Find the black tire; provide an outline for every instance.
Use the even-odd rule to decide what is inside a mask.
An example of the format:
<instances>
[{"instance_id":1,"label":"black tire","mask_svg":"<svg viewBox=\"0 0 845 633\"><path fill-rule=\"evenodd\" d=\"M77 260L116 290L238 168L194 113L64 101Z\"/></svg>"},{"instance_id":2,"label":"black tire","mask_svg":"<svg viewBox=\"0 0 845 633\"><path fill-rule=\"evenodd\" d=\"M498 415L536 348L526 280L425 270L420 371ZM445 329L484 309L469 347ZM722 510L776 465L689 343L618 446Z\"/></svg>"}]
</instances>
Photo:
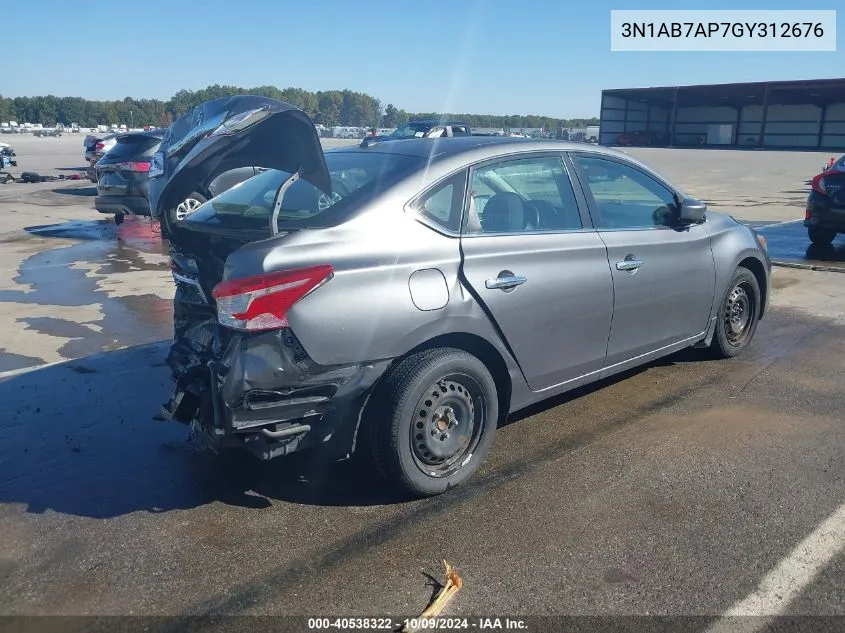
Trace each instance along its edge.
<instances>
[{"instance_id":1,"label":"black tire","mask_svg":"<svg viewBox=\"0 0 845 633\"><path fill-rule=\"evenodd\" d=\"M743 267L737 267L718 312L715 332L710 347L711 353L717 358L730 358L739 355L750 343L756 331L761 309L761 292L756 278L751 271Z\"/></svg>"},{"instance_id":2,"label":"black tire","mask_svg":"<svg viewBox=\"0 0 845 633\"><path fill-rule=\"evenodd\" d=\"M405 493L418 497L438 495L464 482L478 469L489 451L495 435L499 412L496 385L487 367L476 357L462 350L446 348L423 351L409 357L390 369L373 395L369 414L370 446L376 466L387 481Z\"/></svg>"},{"instance_id":3,"label":"black tire","mask_svg":"<svg viewBox=\"0 0 845 633\"><path fill-rule=\"evenodd\" d=\"M832 243L838 233L833 230L814 226L810 226L808 229L808 235L810 240L814 245L821 246L828 246Z\"/></svg>"}]
</instances>

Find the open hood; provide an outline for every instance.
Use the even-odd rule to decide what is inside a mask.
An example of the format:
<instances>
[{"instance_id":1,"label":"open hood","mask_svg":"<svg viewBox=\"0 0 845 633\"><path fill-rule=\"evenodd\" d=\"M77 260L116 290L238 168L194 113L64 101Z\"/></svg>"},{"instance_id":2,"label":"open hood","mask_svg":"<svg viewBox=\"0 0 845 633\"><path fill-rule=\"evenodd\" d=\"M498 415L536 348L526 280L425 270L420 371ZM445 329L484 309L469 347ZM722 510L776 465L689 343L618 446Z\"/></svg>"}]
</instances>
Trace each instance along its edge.
<instances>
[{"instance_id":1,"label":"open hood","mask_svg":"<svg viewBox=\"0 0 845 633\"><path fill-rule=\"evenodd\" d=\"M243 95L204 102L174 122L167 131L150 168L149 193L150 206L154 217L161 217L166 210L173 209L194 191L206 189L208 184L221 173L237 168L253 166L276 169L290 173L300 172L300 176L331 197L331 184L318 133L312 121L304 112L290 104L259 96Z\"/></svg>"}]
</instances>

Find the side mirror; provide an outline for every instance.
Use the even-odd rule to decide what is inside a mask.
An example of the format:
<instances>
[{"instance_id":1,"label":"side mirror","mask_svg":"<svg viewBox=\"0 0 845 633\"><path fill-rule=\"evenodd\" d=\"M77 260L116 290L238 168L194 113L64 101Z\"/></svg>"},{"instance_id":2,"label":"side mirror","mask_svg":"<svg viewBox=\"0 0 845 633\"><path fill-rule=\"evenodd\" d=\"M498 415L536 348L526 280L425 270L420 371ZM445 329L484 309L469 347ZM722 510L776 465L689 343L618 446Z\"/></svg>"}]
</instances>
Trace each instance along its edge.
<instances>
[{"instance_id":1,"label":"side mirror","mask_svg":"<svg viewBox=\"0 0 845 633\"><path fill-rule=\"evenodd\" d=\"M707 206L705 202L695 199L687 198L681 201L679 208L679 221L685 224L695 224L700 222L704 219Z\"/></svg>"}]
</instances>

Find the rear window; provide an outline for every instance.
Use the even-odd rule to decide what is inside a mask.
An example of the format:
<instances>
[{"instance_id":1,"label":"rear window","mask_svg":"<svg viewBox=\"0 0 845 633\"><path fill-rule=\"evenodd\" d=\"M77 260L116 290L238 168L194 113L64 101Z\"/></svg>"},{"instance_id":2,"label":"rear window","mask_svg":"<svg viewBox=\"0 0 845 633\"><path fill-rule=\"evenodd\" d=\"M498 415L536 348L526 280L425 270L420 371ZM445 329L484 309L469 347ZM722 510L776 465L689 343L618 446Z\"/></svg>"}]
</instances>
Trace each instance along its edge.
<instances>
[{"instance_id":1,"label":"rear window","mask_svg":"<svg viewBox=\"0 0 845 633\"><path fill-rule=\"evenodd\" d=\"M141 135L124 137L119 138L115 145L108 151L108 157L110 160L116 158L129 158L141 155L159 144L161 139L153 136Z\"/></svg>"},{"instance_id":2,"label":"rear window","mask_svg":"<svg viewBox=\"0 0 845 633\"><path fill-rule=\"evenodd\" d=\"M424 161L417 157L387 153L365 152L337 152L327 151L325 157L332 184L332 195L328 196L305 180L299 180L286 191L279 215L279 229L313 228L332 225L344 221L355 202L369 197L414 171ZM185 223L197 223L224 228L238 228L261 229L268 226L278 189L291 174L277 170L268 170L245 181L214 198L188 217Z\"/></svg>"}]
</instances>

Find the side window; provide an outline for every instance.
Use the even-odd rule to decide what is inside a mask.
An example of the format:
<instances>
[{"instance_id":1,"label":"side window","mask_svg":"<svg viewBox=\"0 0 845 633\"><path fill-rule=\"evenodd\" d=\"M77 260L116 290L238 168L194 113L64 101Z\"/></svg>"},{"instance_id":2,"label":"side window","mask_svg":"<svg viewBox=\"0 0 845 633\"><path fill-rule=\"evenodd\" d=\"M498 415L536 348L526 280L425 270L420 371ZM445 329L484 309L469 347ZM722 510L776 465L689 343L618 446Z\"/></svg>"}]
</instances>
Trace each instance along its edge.
<instances>
[{"instance_id":1,"label":"side window","mask_svg":"<svg viewBox=\"0 0 845 633\"><path fill-rule=\"evenodd\" d=\"M637 169L621 163L599 157L590 157L574 155L573 159L577 166L595 203L593 222L597 229L633 229L671 226L676 202L672 192L660 183Z\"/></svg>"},{"instance_id":2,"label":"side window","mask_svg":"<svg viewBox=\"0 0 845 633\"><path fill-rule=\"evenodd\" d=\"M438 138L446 136L446 128L433 128L427 135L428 138Z\"/></svg>"},{"instance_id":3,"label":"side window","mask_svg":"<svg viewBox=\"0 0 845 633\"><path fill-rule=\"evenodd\" d=\"M452 126L452 132L454 137L463 136L469 136L469 132L466 126Z\"/></svg>"},{"instance_id":4,"label":"side window","mask_svg":"<svg viewBox=\"0 0 845 633\"><path fill-rule=\"evenodd\" d=\"M511 160L481 167L473 171L470 190L471 195L465 233L476 234L548 231L552 232L582 229L582 224L576 201L569 178L559 157L546 156Z\"/></svg>"},{"instance_id":5,"label":"side window","mask_svg":"<svg viewBox=\"0 0 845 633\"><path fill-rule=\"evenodd\" d=\"M465 185L465 173L461 172L438 185L433 189L427 192L412 205L416 213L433 223L451 232L456 232L460 231Z\"/></svg>"}]
</instances>

